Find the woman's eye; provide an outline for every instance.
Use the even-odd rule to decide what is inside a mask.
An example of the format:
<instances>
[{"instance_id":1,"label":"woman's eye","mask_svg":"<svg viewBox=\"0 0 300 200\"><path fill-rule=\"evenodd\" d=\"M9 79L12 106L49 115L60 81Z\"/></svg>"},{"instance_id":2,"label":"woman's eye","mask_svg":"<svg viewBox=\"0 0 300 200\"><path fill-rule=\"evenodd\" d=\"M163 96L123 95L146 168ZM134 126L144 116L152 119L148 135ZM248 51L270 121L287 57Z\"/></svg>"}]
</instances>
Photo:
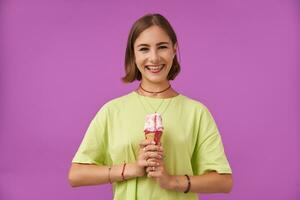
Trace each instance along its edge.
<instances>
[{"instance_id":1,"label":"woman's eye","mask_svg":"<svg viewBox=\"0 0 300 200\"><path fill-rule=\"evenodd\" d=\"M158 48L163 49L167 48L167 46L161 46Z\"/></svg>"},{"instance_id":2,"label":"woman's eye","mask_svg":"<svg viewBox=\"0 0 300 200\"><path fill-rule=\"evenodd\" d=\"M138 51L147 51L149 49L147 48L142 48Z\"/></svg>"}]
</instances>

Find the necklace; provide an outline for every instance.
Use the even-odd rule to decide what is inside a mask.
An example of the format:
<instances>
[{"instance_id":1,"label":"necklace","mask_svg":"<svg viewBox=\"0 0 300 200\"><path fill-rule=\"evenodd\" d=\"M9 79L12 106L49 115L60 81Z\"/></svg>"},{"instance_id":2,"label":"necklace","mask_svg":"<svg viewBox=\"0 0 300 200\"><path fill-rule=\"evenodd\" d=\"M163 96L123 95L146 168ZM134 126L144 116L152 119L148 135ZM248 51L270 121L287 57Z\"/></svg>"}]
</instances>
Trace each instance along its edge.
<instances>
[{"instance_id":1,"label":"necklace","mask_svg":"<svg viewBox=\"0 0 300 200\"><path fill-rule=\"evenodd\" d=\"M157 112L165 100L166 99L162 99L160 103L156 109L152 106L150 102L145 98L145 100L149 106L150 106L152 110L150 110L150 112L151 114L154 110L154 113L158 113ZM140 95L143 95L141 94L140 93L137 89L138 97L138 98L143 107L146 112L149 112L149 108L148 110L145 105L141 99ZM163 110L160 112L161 116L163 115L168 108L170 104L173 99L173 97L168 103L164 110Z\"/></svg>"},{"instance_id":2,"label":"necklace","mask_svg":"<svg viewBox=\"0 0 300 200\"><path fill-rule=\"evenodd\" d=\"M139 88L140 88L145 92L155 95L162 93L170 89L171 87L171 86L170 84L167 88L157 92L154 92L146 90L141 86L141 84L140 82Z\"/></svg>"},{"instance_id":3,"label":"necklace","mask_svg":"<svg viewBox=\"0 0 300 200\"><path fill-rule=\"evenodd\" d=\"M154 113L158 113L157 112L163 103L165 99L162 99L160 103L156 109L154 108L152 104L145 99L146 100L148 105L151 107L152 111L154 111ZM143 102L141 101L140 96L138 96L139 100L143 106L145 110L147 110ZM137 91L138 95L142 95L138 90Z\"/></svg>"}]
</instances>

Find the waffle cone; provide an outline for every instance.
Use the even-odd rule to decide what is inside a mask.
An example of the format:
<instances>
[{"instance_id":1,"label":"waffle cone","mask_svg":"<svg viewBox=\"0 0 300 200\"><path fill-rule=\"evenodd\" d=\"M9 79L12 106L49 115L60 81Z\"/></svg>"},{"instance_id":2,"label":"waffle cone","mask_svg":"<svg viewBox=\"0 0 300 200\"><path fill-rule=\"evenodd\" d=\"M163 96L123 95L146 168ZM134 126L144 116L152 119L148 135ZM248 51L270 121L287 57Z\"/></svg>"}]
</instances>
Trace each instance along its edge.
<instances>
[{"instance_id":1,"label":"waffle cone","mask_svg":"<svg viewBox=\"0 0 300 200\"><path fill-rule=\"evenodd\" d=\"M146 132L145 135L145 139L151 141L155 141L156 145L157 144L159 143L161 138L162 132L158 131L159 132Z\"/></svg>"}]
</instances>

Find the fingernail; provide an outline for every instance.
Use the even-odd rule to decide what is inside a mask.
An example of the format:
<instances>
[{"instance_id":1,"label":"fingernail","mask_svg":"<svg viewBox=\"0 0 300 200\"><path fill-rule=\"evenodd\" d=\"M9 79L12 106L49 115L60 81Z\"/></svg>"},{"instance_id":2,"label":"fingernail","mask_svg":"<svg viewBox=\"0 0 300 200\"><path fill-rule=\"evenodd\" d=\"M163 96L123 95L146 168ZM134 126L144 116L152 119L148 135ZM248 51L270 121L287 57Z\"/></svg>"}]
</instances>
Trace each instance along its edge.
<instances>
[{"instance_id":1,"label":"fingernail","mask_svg":"<svg viewBox=\"0 0 300 200\"><path fill-rule=\"evenodd\" d=\"M143 148L143 151L147 150L145 149L147 148Z\"/></svg>"},{"instance_id":2,"label":"fingernail","mask_svg":"<svg viewBox=\"0 0 300 200\"><path fill-rule=\"evenodd\" d=\"M157 163L157 166L159 166L159 163Z\"/></svg>"},{"instance_id":3,"label":"fingernail","mask_svg":"<svg viewBox=\"0 0 300 200\"><path fill-rule=\"evenodd\" d=\"M151 144L155 144L155 141L151 141Z\"/></svg>"}]
</instances>

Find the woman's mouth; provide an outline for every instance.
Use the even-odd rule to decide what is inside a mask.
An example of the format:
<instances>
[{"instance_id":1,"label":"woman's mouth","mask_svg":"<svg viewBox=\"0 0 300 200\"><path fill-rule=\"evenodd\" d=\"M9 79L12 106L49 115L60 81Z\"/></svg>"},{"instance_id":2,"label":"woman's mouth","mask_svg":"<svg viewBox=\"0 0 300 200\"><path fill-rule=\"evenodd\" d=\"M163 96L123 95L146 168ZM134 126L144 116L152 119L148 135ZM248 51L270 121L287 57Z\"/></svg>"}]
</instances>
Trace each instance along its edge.
<instances>
[{"instance_id":1,"label":"woman's mouth","mask_svg":"<svg viewBox=\"0 0 300 200\"><path fill-rule=\"evenodd\" d=\"M145 67L145 68L151 72L152 73L158 73L163 69L165 65L163 64L159 65L150 65L152 66L149 65Z\"/></svg>"}]
</instances>

